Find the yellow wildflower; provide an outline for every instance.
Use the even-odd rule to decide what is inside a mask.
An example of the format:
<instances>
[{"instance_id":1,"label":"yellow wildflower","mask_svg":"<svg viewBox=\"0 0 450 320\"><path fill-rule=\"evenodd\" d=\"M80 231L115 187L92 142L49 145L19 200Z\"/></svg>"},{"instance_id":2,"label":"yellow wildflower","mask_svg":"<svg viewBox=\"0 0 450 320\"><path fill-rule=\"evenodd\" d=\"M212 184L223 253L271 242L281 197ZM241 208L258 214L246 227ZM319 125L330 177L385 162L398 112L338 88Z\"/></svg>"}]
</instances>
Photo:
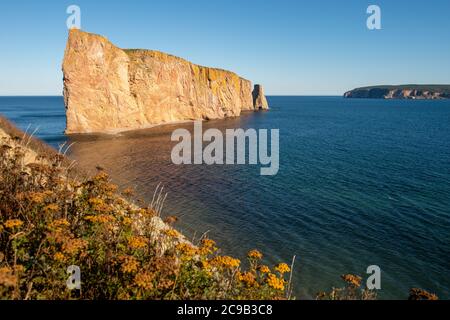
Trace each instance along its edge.
<instances>
[{"instance_id":1,"label":"yellow wildflower","mask_svg":"<svg viewBox=\"0 0 450 320\"><path fill-rule=\"evenodd\" d=\"M253 250L248 253L248 257L252 259L256 259L258 260L262 259L262 254L257 250Z\"/></svg>"},{"instance_id":2,"label":"yellow wildflower","mask_svg":"<svg viewBox=\"0 0 450 320\"><path fill-rule=\"evenodd\" d=\"M123 224L128 226L129 225L133 224L132 223L132 219L128 217L124 217L123 220Z\"/></svg>"},{"instance_id":3,"label":"yellow wildflower","mask_svg":"<svg viewBox=\"0 0 450 320\"><path fill-rule=\"evenodd\" d=\"M163 231L165 232L164 233L168 236L174 238L176 238L180 236L179 232L174 229L167 229Z\"/></svg>"},{"instance_id":4,"label":"yellow wildflower","mask_svg":"<svg viewBox=\"0 0 450 320\"><path fill-rule=\"evenodd\" d=\"M176 249L183 255L187 257L190 257L196 254L196 250L192 245L185 243L180 243L176 245Z\"/></svg>"},{"instance_id":5,"label":"yellow wildflower","mask_svg":"<svg viewBox=\"0 0 450 320\"><path fill-rule=\"evenodd\" d=\"M48 205L43 208L44 213L49 214L57 212L59 210L59 206L57 204L53 203Z\"/></svg>"},{"instance_id":6,"label":"yellow wildflower","mask_svg":"<svg viewBox=\"0 0 450 320\"><path fill-rule=\"evenodd\" d=\"M280 273L280 274L284 274L285 273L290 272L290 270L289 266L285 263L281 263L277 265L274 269Z\"/></svg>"},{"instance_id":7,"label":"yellow wildflower","mask_svg":"<svg viewBox=\"0 0 450 320\"><path fill-rule=\"evenodd\" d=\"M435 294L422 289L416 288L412 288L410 291L409 300L438 300L438 296Z\"/></svg>"},{"instance_id":8,"label":"yellow wildflower","mask_svg":"<svg viewBox=\"0 0 450 320\"><path fill-rule=\"evenodd\" d=\"M21 220L17 219L9 219L11 220L7 220L4 224L5 228L10 229L11 229L22 226L23 224L23 222Z\"/></svg>"},{"instance_id":9,"label":"yellow wildflower","mask_svg":"<svg viewBox=\"0 0 450 320\"><path fill-rule=\"evenodd\" d=\"M139 236L134 236L128 239L128 245L133 249L139 249L144 248L147 244L147 239L143 237Z\"/></svg>"},{"instance_id":10,"label":"yellow wildflower","mask_svg":"<svg viewBox=\"0 0 450 320\"><path fill-rule=\"evenodd\" d=\"M89 204L91 204L93 206L99 206L104 204L104 201L102 199L95 197L88 199Z\"/></svg>"},{"instance_id":11,"label":"yellow wildflower","mask_svg":"<svg viewBox=\"0 0 450 320\"><path fill-rule=\"evenodd\" d=\"M48 225L48 229L57 233L61 233L62 231L70 226L70 223L65 219L58 219L53 221Z\"/></svg>"},{"instance_id":12,"label":"yellow wildflower","mask_svg":"<svg viewBox=\"0 0 450 320\"><path fill-rule=\"evenodd\" d=\"M208 270L210 267L210 262L207 260L202 260L201 263L203 269Z\"/></svg>"},{"instance_id":13,"label":"yellow wildflower","mask_svg":"<svg viewBox=\"0 0 450 320\"><path fill-rule=\"evenodd\" d=\"M139 266L139 263L136 258L135 258L131 256L124 256L126 257L122 257L123 262L122 263L121 268L124 273L133 273L137 271Z\"/></svg>"},{"instance_id":14,"label":"yellow wildflower","mask_svg":"<svg viewBox=\"0 0 450 320\"><path fill-rule=\"evenodd\" d=\"M63 262L65 261L65 255L63 253L59 252L58 252L56 253L55 253L53 257L56 261Z\"/></svg>"},{"instance_id":15,"label":"yellow wildflower","mask_svg":"<svg viewBox=\"0 0 450 320\"><path fill-rule=\"evenodd\" d=\"M356 287L360 287L362 278L359 276L354 275L350 274L344 274L346 275L342 275L341 278L350 285Z\"/></svg>"},{"instance_id":16,"label":"yellow wildflower","mask_svg":"<svg viewBox=\"0 0 450 320\"><path fill-rule=\"evenodd\" d=\"M70 224L67 220L68 219L61 218L63 219L58 219L53 221L50 225L51 228L63 227L67 227L71 225Z\"/></svg>"},{"instance_id":17,"label":"yellow wildflower","mask_svg":"<svg viewBox=\"0 0 450 320\"><path fill-rule=\"evenodd\" d=\"M218 250L216 246L214 245L216 245L215 241L208 239L204 239L201 241L200 254L205 255L210 254Z\"/></svg>"},{"instance_id":18,"label":"yellow wildflower","mask_svg":"<svg viewBox=\"0 0 450 320\"><path fill-rule=\"evenodd\" d=\"M240 264L240 260L233 258L229 256L217 256L219 257L215 257L212 261L213 264L220 267L231 268L235 268L239 266Z\"/></svg>"},{"instance_id":19,"label":"yellow wildflower","mask_svg":"<svg viewBox=\"0 0 450 320\"><path fill-rule=\"evenodd\" d=\"M30 192L28 196L29 196L30 201L36 204L40 204L44 202L47 196L47 194L42 192Z\"/></svg>"},{"instance_id":20,"label":"yellow wildflower","mask_svg":"<svg viewBox=\"0 0 450 320\"><path fill-rule=\"evenodd\" d=\"M270 273L270 269L269 267L265 265L261 265L259 268L259 271L264 274Z\"/></svg>"},{"instance_id":21,"label":"yellow wildflower","mask_svg":"<svg viewBox=\"0 0 450 320\"><path fill-rule=\"evenodd\" d=\"M249 272L245 272L243 273L238 273L238 279L249 287L250 287L256 284L256 279L254 274Z\"/></svg>"},{"instance_id":22,"label":"yellow wildflower","mask_svg":"<svg viewBox=\"0 0 450 320\"><path fill-rule=\"evenodd\" d=\"M8 267L1 267L0 270L0 285L3 286L8 287L12 287L16 285L16 277L15 277L12 269Z\"/></svg>"},{"instance_id":23,"label":"yellow wildflower","mask_svg":"<svg viewBox=\"0 0 450 320\"><path fill-rule=\"evenodd\" d=\"M69 255L74 255L81 251L82 250L87 247L88 244L87 241L86 241L82 239L71 239L69 240L64 242L63 247L63 252Z\"/></svg>"},{"instance_id":24,"label":"yellow wildflower","mask_svg":"<svg viewBox=\"0 0 450 320\"><path fill-rule=\"evenodd\" d=\"M111 215L105 214L102 214L98 215L89 215L85 217L84 218L84 219L93 223L99 223L104 224L109 222L113 222L115 221L115 217Z\"/></svg>"},{"instance_id":25,"label":"yellow wildflower","mask_svg":"<svg viewBox=\"0 0 450 320\"><path fill-rule=\"evenodd\" d=\"M139 287L143 289L148 290L152 289L153 287L152 281L154 277L153 275L147 272L141 272L137 274L134 279L134 283Z\"/></svg>"},{"instance_id":26,"label":"yellow wildflower","mask_svg":"<svg viewBox=\"0 0 450 320\"><path fill-rule=\"evenodd\" d=\"M269 274L267 280L266 280L269 286L277 290L284 290L284 286L285 282L284 280L277 277L277 276L273 274Z\"/></svg>"},{"instance_id":27,"label":"yellow wildflower","mask_svg":"<svg viewBox=\"0 0 450 320\"><path fill-rule=\"evenodd\" d=\"M106 172L102 171L97 174L97 175L93 177L93 180L97 182L102 181L103 181L103 182L108 180L109 176Z\"/></svg>"}]
</instances>

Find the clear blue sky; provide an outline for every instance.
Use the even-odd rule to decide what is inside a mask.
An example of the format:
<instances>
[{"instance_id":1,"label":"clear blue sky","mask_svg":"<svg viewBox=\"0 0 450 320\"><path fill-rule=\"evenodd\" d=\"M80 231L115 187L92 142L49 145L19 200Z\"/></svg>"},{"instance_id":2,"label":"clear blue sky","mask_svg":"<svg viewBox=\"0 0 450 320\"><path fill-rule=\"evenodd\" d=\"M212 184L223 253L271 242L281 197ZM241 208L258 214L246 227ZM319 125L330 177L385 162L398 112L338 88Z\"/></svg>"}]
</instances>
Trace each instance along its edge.
<instances>
[{"instance_id":1,"label":"clear blue sky","mask_svg":"<svg viewBox=\"0 0 450 320\"><path fill-rule=\"evenodd\" d=\"M136 0L118 1L44 1L2 0L0 4L0 95L60 95L62 91L61 65L67 36L66 21L66 7L74 3L82 8L82 30L105 35L119 47L156 49L183 57L195 63L229 69L253 81L264 85L268 94L317 95L336 95L354 87L375 84L426 83L450 83L450 0L409 1L403 0L347 0L343 1L329 0L304 1L298 0L218 0L140 1ZM366 28L366 10L369 4L378 4L382 10L382 30L371 31Z\"/></svg>"}]
</instances>

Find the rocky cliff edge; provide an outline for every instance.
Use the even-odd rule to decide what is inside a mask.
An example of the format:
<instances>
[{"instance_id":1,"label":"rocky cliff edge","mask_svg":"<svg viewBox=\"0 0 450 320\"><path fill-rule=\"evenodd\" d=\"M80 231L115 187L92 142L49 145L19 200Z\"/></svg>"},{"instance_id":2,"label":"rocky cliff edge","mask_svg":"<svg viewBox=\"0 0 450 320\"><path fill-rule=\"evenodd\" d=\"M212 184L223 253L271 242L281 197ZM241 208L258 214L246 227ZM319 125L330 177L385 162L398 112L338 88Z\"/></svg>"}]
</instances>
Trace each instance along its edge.
<instances>
[{"instance_id":1,"label":"rocky cliff edge","mask_svg":"<svg viewBox=\"0 0 450 320\"><path fill-rule=\"evenodd\" d=\"M174 56L153 50L122 50L114 45L104 37L79 30L70 30L63 63L64 85L64 97L67 118L66 133L113 132L145 128L160 124L201 119L205 120L239 116L241 111L250 110L268 109L268 105L261 86L257 85L253 88L251 82L230 71L200 66Z\"/></svg>"}]
</instances>

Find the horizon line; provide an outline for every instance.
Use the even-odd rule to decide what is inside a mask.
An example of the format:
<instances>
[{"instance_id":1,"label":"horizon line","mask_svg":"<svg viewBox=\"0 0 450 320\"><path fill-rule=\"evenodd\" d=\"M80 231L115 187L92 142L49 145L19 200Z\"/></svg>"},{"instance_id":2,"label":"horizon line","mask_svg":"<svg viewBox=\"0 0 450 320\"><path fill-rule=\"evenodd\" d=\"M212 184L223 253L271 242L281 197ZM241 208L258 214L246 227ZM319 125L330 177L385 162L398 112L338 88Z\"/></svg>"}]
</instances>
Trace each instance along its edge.
<instances>
[{"instance_id":1,"label":"horizon line","mask_svg":"<svg viewBox=\"0 0 450 320\"><path fill-rule=\"evenodd\" d=\"M266 94L267 97L274 97L289 96L293 97L304 96L327 96L332 97L341 96L344 94ZM34 95L30 94L20 95L1 95L0 93L0 97L63 97L63 95L54 95L50 94Z\"/></svg>"}]
</instances>

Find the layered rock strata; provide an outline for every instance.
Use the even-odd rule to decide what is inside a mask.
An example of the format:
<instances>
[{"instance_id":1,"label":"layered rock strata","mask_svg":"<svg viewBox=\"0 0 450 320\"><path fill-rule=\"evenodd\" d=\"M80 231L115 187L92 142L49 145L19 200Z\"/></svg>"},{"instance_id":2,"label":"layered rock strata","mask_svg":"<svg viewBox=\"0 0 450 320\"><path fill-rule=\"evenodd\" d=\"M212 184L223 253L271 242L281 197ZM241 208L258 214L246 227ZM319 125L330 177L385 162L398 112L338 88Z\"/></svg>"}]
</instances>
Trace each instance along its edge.
<instances>
[{"instance_id":1,"label":"layered rock strata","mask_svg":"<svg viewBox=\"0 0 450 320\"><path fill-rule=\"evenodd\" d=\"M64 97L67 118L66 133L114 132L144 128L159 124L201 119L205 120L239 116L241 111L267 109L268 105L261 86L257 85L254 92L250 81L240 77L233 72L196 65L178 57L152 50L122 50L114 45L104 37L72 29L69 34L63 62L64 86Z\"/></svg>"}]
</instances>

